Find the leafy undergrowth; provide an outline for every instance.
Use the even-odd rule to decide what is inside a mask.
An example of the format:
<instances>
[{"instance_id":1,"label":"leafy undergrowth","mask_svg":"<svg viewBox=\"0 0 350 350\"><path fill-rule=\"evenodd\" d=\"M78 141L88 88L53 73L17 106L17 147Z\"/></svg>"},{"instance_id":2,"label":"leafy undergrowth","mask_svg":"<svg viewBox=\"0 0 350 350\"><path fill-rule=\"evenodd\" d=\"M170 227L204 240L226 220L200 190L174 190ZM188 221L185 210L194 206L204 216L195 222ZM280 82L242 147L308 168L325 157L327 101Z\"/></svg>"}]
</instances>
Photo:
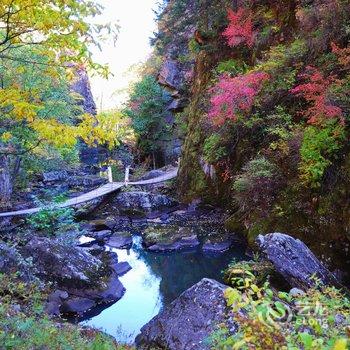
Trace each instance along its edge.
<instances>
[{"instance_id":1,"label":"leafy undergrowth","mask_svg":"<svg viewBox=\"0 0 350 350\"><path fill-rule=\"evenodd\" d=\"M316 287L305 292L295 289L288 292L279 292L273 289L268 282L260 284L256 273L247 273L242 277L233 277L234 288L228 288L225 293L227 304L232 310L232 316L235 323L239 325L237 333L231 335L227 329L222 328L212 336L212 348L217 350L222 349L291 350L345 350L350 348L350 305L349 300L341 291L329 286L323 286L318 283ZM235 270L240 271L243 266L238 265Z\"/></svg>"},{"instance_id":2,"label":"leafy undergrowth","mask_svg":"<svg viewBox=\"0 0 350 350\"><path fill-rule=\"evenodd\" d=\"M26 283L19 280L16 275L12 276L0 274L0 349L27 350L47 349L78 350L131 350L131 348L124 346L118 346L112 338L94 329L81 327L51 320L43 311L43 301L45 297L45 293L37 283Z\"/></svg>"}]
</instances>

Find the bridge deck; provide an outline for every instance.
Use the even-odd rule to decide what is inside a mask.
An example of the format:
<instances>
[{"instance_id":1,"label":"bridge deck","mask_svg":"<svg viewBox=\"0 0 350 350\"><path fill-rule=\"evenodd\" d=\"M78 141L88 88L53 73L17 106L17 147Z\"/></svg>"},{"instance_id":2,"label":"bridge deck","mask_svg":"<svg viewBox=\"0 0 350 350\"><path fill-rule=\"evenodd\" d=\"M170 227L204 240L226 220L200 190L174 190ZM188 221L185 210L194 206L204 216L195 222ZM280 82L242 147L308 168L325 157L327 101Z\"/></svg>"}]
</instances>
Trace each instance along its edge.
<instances>
[{"instance_id":1,"label":"bridge deck","mask_svg":"<svg viewBox=\"0 0 350 350\"><path fill-rule=\"evenodd\" d=\"M103 185L96 189L79 196L69 199L66 201L57 205L58 208L63 208L70 207L88 202L114 192L120 189L125 186L154 184L164 182L171 179L176 178L178 169L173 170L168 172L161 176L152 179L133 182L128 182L126 185L124 182L120 182L110 183ZM36 213L43 209L43 207L35 207L37 208L26 209L15 211L0 213L0 217L21 216L32 214Z\"/></svg>"}]
</instances>

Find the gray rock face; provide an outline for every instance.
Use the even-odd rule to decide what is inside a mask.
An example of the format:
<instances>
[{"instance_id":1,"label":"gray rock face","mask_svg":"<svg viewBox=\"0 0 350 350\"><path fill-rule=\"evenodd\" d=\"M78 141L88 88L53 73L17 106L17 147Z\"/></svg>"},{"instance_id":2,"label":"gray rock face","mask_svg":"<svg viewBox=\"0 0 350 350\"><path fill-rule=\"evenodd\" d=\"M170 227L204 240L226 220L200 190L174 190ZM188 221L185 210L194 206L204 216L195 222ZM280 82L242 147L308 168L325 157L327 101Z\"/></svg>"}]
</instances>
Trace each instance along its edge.
<instances>
[{"instance_id":1,"label":"gray rock face","mask_svg":"<svg viewBox=\"0 0 350 350\"><path fill-rule=\"evenodd\" d=\"M68 185L71 187L96 187L101 185L107 183L107 179L102 178L98 176L92 175L82 175L84 176L77 175L73 175L75 176L70 176L67 180Z\"/></svg>"},{"instance_id":2,"label":"gray rock face","mask_svg":"<svg viewBox=\"0 0 350 350\"><path fill-rule=\"evenodd\" d=\"M165 61L159 73L158 78L158 82L169 90L173 96L177 96L180 89L183 83L183 77L178 62L169 59Z\"/></svg>"},{"instance_id":3,"label":"gray rock face","mask_svg":"<svg viewBox=\"0 0 350 350\"><path fill-rule=\"evenodd\" d=\"M97 187L103 184L107 183L107 179L101 177L97 175L91 175L87 174L82 171L70 172L64 170L62 171L55 171L47 172L43 173L42 177L44 183L63 183L71 188L80 187L89 187L87 188Z\"/></svg>"},{"instance_id":4,"label":"gray rock face","mask_svg":"<svg viewBox=\"0 0 350 350\"><path fill-rule=\"evenodd\" d=\"M47 172L43 173L43 181L46 182L54 182L63 181L67 180L68 176L68 172L66 171L50 171L52 172Z\"/></svg>"},{"instance_id":5,"label":"gray rock face","mask_svg":"<svg viewBox=\"0 0 350 350\"><path fill-rule=\"evenodd\" d=\"M264 236L260 234L257 238L257 242L260 248L260 249L267 259L271 261L278 273L280 273L290 285L292 287L298 288L305 290L315 285L315 281L311 278L314 276L324 284L329 285L334 285L339 287L340 285L335 276L326 268L322 264L304 243L301 241L285 234L279 233L272 233Z\"/></svg>"},{"instance_id":6,"label":"gray rock face","mask_svg":"<svg viewBox=\"0 0 350 350\"><path fill-rule=\"evenodd\" d=\"M61 309L60 309L62 313L67 314L81 314L87 311L96 305L94 301L90 299L84 298L73 298L62 303Z\"/></svg>"},{"instance_id":7,"label":"gray rock face","mask_svg":"<svg viewBox=\"0 0 350 350\"><path fill-rule=\"evenodd\" d=\"M83 68L76 68L75 79L71 87L72 91L78 93L82 98L80 102L84 112L94 115L96 114L96 107L91 90L91 86L90 83L89 78L85 69Z\"/></svg>"},{"instance_id":8,"label":"gray rock face","mask_svg":"<svg viewBox=\"0 0 350 350\"><path fill-rule=\"evenodd\" d=\"M160 209L166 207L175 206L176 202L170 198L164 195L157 194L153 194L148 192L136 191L138 192L123 192L119 194L115 197L114 202L120 209L128 209L148 211Z\"/></svg>"},{"instance_id":9,"label":"gray rock face","mask_svg":"<svg viewBox=\"0 0 350 350\"><path fill-rule=\"evenodd\" d=\"M86 234L88 237L92 237L93 238L98 242L103 243L109 238L112 236L112 231L110 230L102 230L100 231L94 232L90 232Z\"/></svg>"},{"instance_id":10,"label":"gray rock face","mask_svg":"<svg viewBox=\"0 0 350 350\"><path fill-rule=\"evenodd\" d=\"M227 311L226 302L223 294L227 286L221 284L216 281L208 279L204 279L183 293L141 329L141 333L137 336L136 340L137 348L143 350L159 349L176 350L197 350L211 348L206 344L206 340L216 328L218 324L226 323L227 319Z\"/></svg>"},{"instance_id":11,"label":"gray rock face","mask_svg":"<svg viewBox=\"0 0 350 350\"><path fill-rule=\"evenodd\" d=\"M76 314L81 315L97 305L116 302L123 296L125 289L117 276L128 272L128 266L122 264L115 270L114 265L118 262L116 256L111 253L101 253L101 260L93 256L83 248L65 245L56 240L42 237L34 237L19 251L0 242L0 272L9 273L19 271L24 280L31 280L37 277L42 280L52 282L58 289L50 294L45 305L46 312L52 315L58 315L62 313ZM25 259L31 259L31 266Z\"/></svg>"},{"instance_id":12,"label":"gray rock face","mask_svg":"<svg viewBox=\"0 0 350 350\"><path fill-rule=\"evenodd\" d=\"M31 257L37 270L37 274L42 278L46 280L59 281L60 285L70 286L75 285L84 286L89 286L97 282L94 277L97 274L99 269L102 268L102 262L87 252L82 248L64 245L54 240L42 237L34 237L22 250L23 255L27 257Z\"/></svg>"}]
</instances>

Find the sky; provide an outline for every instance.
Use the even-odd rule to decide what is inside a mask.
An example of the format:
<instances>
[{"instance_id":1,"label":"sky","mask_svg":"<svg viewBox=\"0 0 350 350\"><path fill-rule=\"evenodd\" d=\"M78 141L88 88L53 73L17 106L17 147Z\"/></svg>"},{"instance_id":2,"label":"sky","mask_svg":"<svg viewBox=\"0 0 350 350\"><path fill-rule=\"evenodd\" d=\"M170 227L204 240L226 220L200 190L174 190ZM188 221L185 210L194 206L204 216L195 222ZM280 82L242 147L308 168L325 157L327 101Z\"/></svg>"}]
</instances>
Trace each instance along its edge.
<instances>
[{"instance_id":1,"label":"sky","mask_svg":"<svg viewBox=\"0 0 350 350\"><path fill-rule=\"evenodd\" d=\"M110 22L114 23L118 22L120 26L120 32L115 46L110 42L102 43L102 52L96 48L92 48L94 60L103 64L108 64L113 75L107 80L94 76L90 77L94 97L98 109L107 110L118 106L127 99L127 94L125 91L134 78L133 74L127 74L129 67L144 61L149 55L151 51L149 39L156 30L155 16L152 9L157 9L157 4L160 0L98 0L105 8L103 14L96 21L102 23Z\"/></svg>"}]
</instances>

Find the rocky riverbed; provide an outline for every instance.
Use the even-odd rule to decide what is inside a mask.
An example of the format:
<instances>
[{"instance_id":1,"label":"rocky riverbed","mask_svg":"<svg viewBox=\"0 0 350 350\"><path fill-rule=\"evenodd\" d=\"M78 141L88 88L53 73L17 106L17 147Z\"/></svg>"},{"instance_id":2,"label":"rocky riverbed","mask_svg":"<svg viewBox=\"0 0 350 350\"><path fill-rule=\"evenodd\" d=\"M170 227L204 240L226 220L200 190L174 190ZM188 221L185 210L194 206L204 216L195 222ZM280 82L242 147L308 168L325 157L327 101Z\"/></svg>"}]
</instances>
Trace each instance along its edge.
<instances>
[{"instance_id":1,"label":"rocky riverbed","mask_svg":"<svg viewBox=\"0 0 350 350\"><path fill-rule=\"evenodd\" d=\"M149 188L134 188L109 198L91 214L85 213L85 220L81 222L73 240L43 236L41 232L32 232L17 240L17 245L9 244L16 230L21 226L20 222L3 231L4 242L0 243L0 272L7 274L17 270L24 281L39 279L44 287L50 289L45 305L46 312L53 317L62 317L72 322L79 322L85 325L101 328L121 342L135 343L138 349L167 349L171 350L206 349L208 337L222 324L234 335L238 327L232 320L224 295L226 288L222 272L233 261L248 260L245 241L238 235L225 229L226 213L218 209L199 204L183 205L170 196L165 186L153 186ZM289 236L277 233L258 237L257 244L264 260L270 262L265 273L265 264L259 264L264 274L277 274L287 288L296 288L302 291L313 286L311 277L316 276L319 281L342 288L341 282L336 276L326 269L303 243Z\"/></svg>"}]
</instances>

